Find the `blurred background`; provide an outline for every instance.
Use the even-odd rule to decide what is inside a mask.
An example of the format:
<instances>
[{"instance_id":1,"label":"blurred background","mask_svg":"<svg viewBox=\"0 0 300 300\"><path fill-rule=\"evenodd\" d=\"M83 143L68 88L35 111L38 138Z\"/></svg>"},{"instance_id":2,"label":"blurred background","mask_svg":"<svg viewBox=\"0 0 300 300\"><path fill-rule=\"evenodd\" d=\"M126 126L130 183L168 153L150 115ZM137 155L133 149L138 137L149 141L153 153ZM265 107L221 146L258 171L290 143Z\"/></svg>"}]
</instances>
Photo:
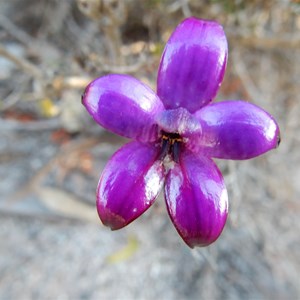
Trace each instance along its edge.
<instances>
[{"instance_id":1,"label":"blurred background","mask_svg":"<svg viewBox=\"0 0 300 300\"><path fill-rule=\"evenodd\" d=\"M153 0L0 0L0 299L157 299L288 299L300 299L300 221L299 217L300 205L300 134L300 2L296 0L269 1L219 0L202 1L194 0L161 1ZM230 206L229 218L223 233L217 242L207 248L189 249L182 241L169 220L162 195L147 213L123 230L112 232L100 224L95 209L95 191L100 174L108 159L126 140L105 131L93 122L81 104L81 95L86 85L93 79L108 73L124 73L133 75L155 89L157 69L163 48L171 32L180 21L191 15L207 19L213 19L223 24L229 43L229 59L226 75L217 99L243 99L261 106L277 119L281 127L282 141L279 148L258 158L242 162L216 161L224 175L229 194Z\"/></svg>"}]
</instances>

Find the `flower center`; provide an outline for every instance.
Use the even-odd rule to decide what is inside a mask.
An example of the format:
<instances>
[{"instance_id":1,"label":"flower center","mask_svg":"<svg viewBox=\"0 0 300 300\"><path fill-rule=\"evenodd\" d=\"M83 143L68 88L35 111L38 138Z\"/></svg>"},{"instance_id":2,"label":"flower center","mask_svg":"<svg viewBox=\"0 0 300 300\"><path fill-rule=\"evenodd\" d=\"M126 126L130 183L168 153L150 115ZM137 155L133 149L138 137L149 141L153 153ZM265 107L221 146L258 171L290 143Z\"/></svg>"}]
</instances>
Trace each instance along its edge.
<instances>
[{"instance_id":1,"label":"flower center","mask_svg":"<svg viewBox=\"0 0 300 300\"><path fill-rule=\"evenodd\" d=\"M177 163L179 163L179 157L181 144L183 140L179 134L180 133L170 133L163 131L161 133L161 150L159 158L160 160L164 160L167 155L170 155L173 161Z\"/></svg>"}]
</instances>

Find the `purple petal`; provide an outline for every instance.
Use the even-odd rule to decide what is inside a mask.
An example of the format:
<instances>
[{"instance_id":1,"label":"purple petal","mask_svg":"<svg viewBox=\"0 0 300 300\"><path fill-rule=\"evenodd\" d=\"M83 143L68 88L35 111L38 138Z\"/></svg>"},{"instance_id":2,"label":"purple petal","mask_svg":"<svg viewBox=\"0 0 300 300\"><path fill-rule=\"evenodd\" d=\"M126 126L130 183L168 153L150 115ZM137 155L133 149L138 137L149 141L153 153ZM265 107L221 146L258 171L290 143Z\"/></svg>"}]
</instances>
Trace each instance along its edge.
<instances>
[{"instance_id":1,"label":"purple petal","mask_svg":"<svg viewBox=\"0 0 300 300\"><path fill-rule=\"evenodd\" d=\"M202 150L206 155L218 158L233 159L248 159L262 154L278 146L280 139L279 127L274 118L262 109L252 104L242 101L226 101L218 103L212 104L205 107L195 113L195 117L199 120L202 128L202 134L198 147L198 151L202 146ZM192 148L191 145L187 144L187 147Z\"/></svg>"},{"instance_id":2,"label":"purple petal","mask_svg":"<svg viewBox=\"0 0 300 300\"><path fill-rule=\"evenodd\" d=\"M115 133L128 138L133 138L142 141L153 141L157 139L158 135L158 128L154 121L155 115L164 109L163 105L155 93L148 87L133 77L125 75L111 74L97 79L91 82L87 87L83 96L83 104L95 121L105 128Z\"/></svg>"},{"instance_id":3,"label":"purple petal","mask_svg":"<svg viewBox=\"0 0 300 300\"><path fill-rule=\"evenodd\" d=\"M100 179L97 190L97 207L99 216L104 225L109 226L113 230L119 229L125 226L134 220L150 207L158 195L164 180L164 168L161 162L156 160L158 153L158 149L153 145L145 145L135 141L125 145L112 156L104 170Z\"/></svg>"},{"instance_id":4,"label":"purple petal","mask_svg":"<svg viewBox=\"0 0 300 300\"><path fill-rule=\"evenodd\" d=\"M206 246L214 242L220 235L226 222L228 210L228 202L227 193L221 173L211 159L204 157L198 157L185 149L180 158L180 164L176 164L168 173L166 179L165 194L168 211L172 221L178 232L186 243L191 247L198 246Z\"/></svg>"},{"instance_id":5,"label":"purple petal","mask_svg":"<svg viewBox=\"0 0 300 300\"><path fill-rule=\"evenodd\" d=\"M185 107L189 112L194 112L208 103L215 97L223 78L225 72L227 60L227 41L222 26L215 22L197 19L192 17L185 20L178 26L171 36L167 43L160 63L160 67L158 72L157 87L158 94L167 109L172 109L180 107Z\"/></svg>"}]
</instances>

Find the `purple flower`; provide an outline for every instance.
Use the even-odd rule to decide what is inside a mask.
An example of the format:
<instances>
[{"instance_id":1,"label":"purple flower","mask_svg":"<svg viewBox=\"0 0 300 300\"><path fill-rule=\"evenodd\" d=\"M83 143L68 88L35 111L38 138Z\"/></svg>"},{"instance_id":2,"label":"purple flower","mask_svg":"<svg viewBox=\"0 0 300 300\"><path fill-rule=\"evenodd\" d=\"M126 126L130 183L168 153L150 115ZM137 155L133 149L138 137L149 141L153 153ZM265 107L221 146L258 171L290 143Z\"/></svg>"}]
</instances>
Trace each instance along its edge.
<instances>
[{"instance_id":1,"label":"purple flower","mask_svg":"<svg viewBox=\"0 0 300 300\"><path fill-rule=\"evenodd\" d=\"M121 148L114 154L104 169L97 188L97 208L101 221L113 230L119 229L127 225L141 215L153 204L163 185L168 213L179 234L190 247L209 245L219 237L225 224L228 211L228 199L223 177L211 158L221 158L238 160L252 158L278 146L279 140L279 128L275 120L267 112L252 104L242 101L227 101L210 104L217 92L224 76L227 60L227 41L224 31L217 22L188 18L181 23L172 34L164 50L159 67L157 83L157 95L148 87L133 77L116 74L109 75L96 79L88 85L83 96L83 103L89 113L101 126L117 134L134 140Z\"/></svg>"}]
</instances>

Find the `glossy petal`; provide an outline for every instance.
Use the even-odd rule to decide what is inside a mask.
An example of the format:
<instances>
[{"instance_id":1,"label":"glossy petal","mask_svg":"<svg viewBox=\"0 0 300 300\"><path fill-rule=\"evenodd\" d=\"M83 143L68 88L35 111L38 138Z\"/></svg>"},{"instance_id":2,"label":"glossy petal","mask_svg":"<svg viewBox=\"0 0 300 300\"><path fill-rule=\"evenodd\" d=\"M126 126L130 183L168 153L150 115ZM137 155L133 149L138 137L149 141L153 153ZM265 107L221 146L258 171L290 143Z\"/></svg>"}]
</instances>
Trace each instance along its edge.
<instances>
[{"instance_id":1,"label":"glossy petal","mask_svg":"<svg viewBox=\"0 0 300 300\"><path fill-rule=\"evenodd\" d=\"M136 142L132 142L127 144L117 151L109 161L103 172L98 185L97 194L97 207L99 216L104 225L109 226L113 230L122 228L134 220L150 207L158 195L163 183L165 174L163 166L161 162L156 160L158 153L158 149L153 145L147 145Z\"/></svg>"},{"instance_id":2,"label":"glossy petal","mask_svg":"<svg viewBox=\"0 0 300 300\"><path fill-rule=\"evenodd\" d=\"M133 138L142 141L153 141L157 139L158 133L158 128L154 121L155 115L164 109L163 105L155 93L148 87L133 77L125 75L113 74L96 79L87 86L82 100L84 105L92 117L103 127L115 133L128 138Z\"/></svg>"},{"instance_id":3,"label":"glossy petal","mask_svg":"<svg viewBox=\"0 0 300 300\"><path fill-rule=\"evenodd\" d=\"M227 193L221 173L211 159L204 157L198 157L185 149L180 158L180 164L176 164L169 172L166 177L165 196L169 214L178 232L186 243L191 247L198 246L207 246L216 240L221 233L226 222L228 209L228 202Z\"/></svg>"},{"instance_id":4,"label":"glossy petal","mask_svg":"<svg viewBox=\"0 0 300 300\"><path fill-rule=\"evenodd\" d=\"M215 22L192 18L188 18L181 23L172 34L164 50L158 73L157 86L158 95L161 99L167 109L172 109L180 107L186 108L189 112L194 112L210 102L216 94L224 76L227 60L227 41L222 26Z\"/></svg>"},{"instance_id":5,"label":"glossy petal","mask_svg":"<svg viewBox=\"0 0 300 300\"><path fill-rule=\"evenodd\" d=\"M239 160L252 158L262 154L278 146L280 139L279 127L274 118L262 109L252 104L242 101L225 101L218 103L212 104L205 107L195 113L195 117L199 120L202 128L202 136L196 150L194 146L187 144L187 147L192 148L194 147L193 151L202 150L206 155L218 158L233 159Z\"/></svg>"}]
</instances>

